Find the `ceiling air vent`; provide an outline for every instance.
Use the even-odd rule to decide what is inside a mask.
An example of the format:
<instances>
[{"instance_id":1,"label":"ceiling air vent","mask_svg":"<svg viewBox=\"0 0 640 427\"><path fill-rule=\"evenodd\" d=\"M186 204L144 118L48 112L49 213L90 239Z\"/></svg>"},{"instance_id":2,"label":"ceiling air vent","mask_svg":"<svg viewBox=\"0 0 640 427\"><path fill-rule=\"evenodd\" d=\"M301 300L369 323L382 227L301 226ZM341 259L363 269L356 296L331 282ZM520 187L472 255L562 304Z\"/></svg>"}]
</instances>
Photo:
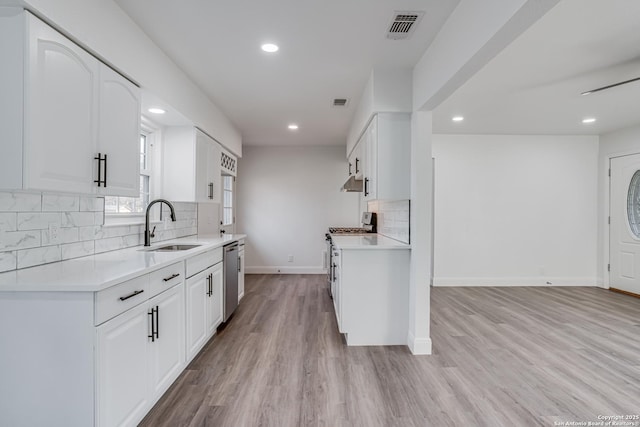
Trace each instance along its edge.
<instances>
[{"instance_id":1,"label":"ceiling air vent","mask_svg":"<svg viewBox=\"0 0 640 427\"><path fill-rule=\"evenodd\" d=\"M332 106L337 107L346 107L349 101L348 99L344 98L337 98L333 100Z\"/></svg>"},{"instance_id":2,"label":"ceiling air vent","mask_svg":"<svg viewBox=\"0 0 640 427\"><path fill-rule=\"evenodd\" d=\"M394 16L390 24L386 37L393 40L402 40L410 38L424 14L422 11L395 11Z\"/></svg>"}]
</instances>

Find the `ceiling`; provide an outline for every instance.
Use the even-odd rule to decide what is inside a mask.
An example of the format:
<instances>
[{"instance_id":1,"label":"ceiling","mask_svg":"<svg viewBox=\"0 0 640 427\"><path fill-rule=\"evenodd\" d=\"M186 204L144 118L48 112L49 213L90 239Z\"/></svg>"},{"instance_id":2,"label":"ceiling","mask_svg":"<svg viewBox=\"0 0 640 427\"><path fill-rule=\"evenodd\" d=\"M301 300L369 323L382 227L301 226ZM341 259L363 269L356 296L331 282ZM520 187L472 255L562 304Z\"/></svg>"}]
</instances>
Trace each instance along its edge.
<instances>
[{"instance_id":1,"label":"ceiling","mask_svg":"<svg viewBox=\"0 0 640 427\"><path fill-rule=\"evenodd\" d=\"M372 68L413 68L460 0L325 0L321 1L279 0L262 1L258 0L115 0L120 6L170 58L174 60L229 118L242 134L243 145L344 145L352 117ZM424 16L409 40L397 41L386 39L386 33L395 11L425 11ZM259 47L266 42L277 43L281 49L273 55L262 52ZM347 98L351 100L345 108L332 107L333 98ZM291 122L299 125L297 132L286 129Z\"/></svg>"},{"instance_id":2,"label":"ceiling","mask_svg":"<svg viewBox=\"0 0 640 427\"><path fill-rule=\"evenodd\" d=\"M640 76L640 0L563 0L491 61L435 110L433 116L433 129L437 133L518 134L601 134L640 123L640 81L586 96L579 95L585 91ZM451 119L456 115L464 116L464 121L454 123ZM597 120L587 125L581 121L589 116Z\"/></svg>"}]
</instances>

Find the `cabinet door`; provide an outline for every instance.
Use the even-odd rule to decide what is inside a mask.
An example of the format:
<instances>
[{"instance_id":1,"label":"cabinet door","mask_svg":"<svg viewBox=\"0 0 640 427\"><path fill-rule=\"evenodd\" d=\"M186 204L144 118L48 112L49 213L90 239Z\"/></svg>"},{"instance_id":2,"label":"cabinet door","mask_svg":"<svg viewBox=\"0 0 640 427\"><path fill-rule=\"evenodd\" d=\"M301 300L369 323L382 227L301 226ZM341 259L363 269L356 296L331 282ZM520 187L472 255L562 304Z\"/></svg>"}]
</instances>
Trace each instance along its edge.
<instances>
[{"instance_id":1,"label":"cabinet door","mask_svg":"<svg viewBox=\"0 0 640 427\"><path fill-rule=\"evenodd\" d=\"M145 414L149 406L148 373L148 336L150 331L148 319L148 304L144 303L97 327L96 363L97 409L96 417L97 423L100 427L110 426L135 425Z\"/></svg>"},{"instance_id":2,"label":"cabinet door","mask_svg":"<svg viewBox=\"0 0 640 427\"><path fill-rule=\"evenodd\" d=\"M353 175L358 179L362 179L363 173L363 152L362 148L364 144L363 141L367 138L363 135L356 145L349 158L350 169L351 175Z\"/></svg>"},{"instance_id":3,"label":"cabinet door","mask_svg":"<svg viewBox=\"0 0 640 427\"><path fill-rule=\"evenodd\" d=\"M137 197L140 193L140 155L140 100L139 89L123 77L105 65L100 64L100 102L98 128L98 145L97 152L107 156L107 187L99 187L99 194Z\"/></svg>"},{"instance_id":4,"label":"cabinet door","mask_svg":"<svg viewBox=\"0 0 640 427\"><path fill-rule=\"evenodd\" d=\"M210 166L211 162L210 158L212 154L212 143L209 137L198 130L196 132L196 150L195 167L196 171L195 194L195 201L200 202L210 202L213 200L214 192L213 184L211 180Z\"/></svg>"},{"instance_id":5,"label":"cabinet door","mask_svg":"<svg viewBox=\"0 0 640 427\"><path fill-rule=\"evenodd\" d=\"M377 121L377 117L374 117L368 127L366 132L365 144L363 148L365 152L364 179L364 196L366 200L373 200L377 199Z\"/></svg>"},{"instance_id":6,"label":"cabinet door","mask_svg":"<svg viewBox=\"0 0 640 427\"><path fill-rule=\"evenodd\" d=\"M221 203L222 184L221 179L221 146L215 141L211 141L210 152L208 157L209 163L208 171L209 181L212 185L212 197L210 201L214 203Z\"/></svg>"},{"instance_id":7,"label":"cabinet door","mask_svg":"<svg viewBox=\"0 0 640 427\"><path fill-rule=\"evenodd\" d=\"M184 364L185 358L184 329L184 285L181 283L150 300L150 305L156 319L155 326L157 334L150 346L151 389L152 397L159 397L180 373Z\"/></svg>"},{"instance_id":8,"label":"cabinet door","mask_svg":"<svg viewBox=\"0 0 640 427\"><path fill-rule=\"evenodd\" d=\"M207 321L207 326L208 336L212 335L216 332L216 328L222 323L223 317L224 302L223 295L223 263L219 263L209 269L212 275L212 294L207 298L208 304L208 308L207 312L208 316Z\"/></svg>"},{"instance_id":9,"label":"cabinet door","mask_svg":"<svg viewBox=\"0 0 640 427\"><path fill-rule=\"evenodd\" d=\"M245 289L245 251L240 249L239 254L239 264L238 287L238 301L240 301L244 295Z\"/></svg>"},{"instance_id":10,"label":"cabinet door","mask_svg":"<svg viewBox=\"0 0 640 427\"><path fill-rule=\"evenodd\" d=\"M210 269L203 271L186 280L186 354L187 360L191 360L204 344L208 337L207 318L209 279Z\"/></svg>"},{"instance_id":11,"label":"cabinet door","mask_svg":"<svg viewBox=\"0 0 640 427\"><path fill-rule=\"evenodd\" d=\"M97 60L65 37L27 12L28 56L26 63L27 78L25 84L26 102L25 109L24 162L24 188L29 189L90 193L94 192L94 162L97 133L97 88L99 76L99 64Z\"/></svg>"}]
</instances>

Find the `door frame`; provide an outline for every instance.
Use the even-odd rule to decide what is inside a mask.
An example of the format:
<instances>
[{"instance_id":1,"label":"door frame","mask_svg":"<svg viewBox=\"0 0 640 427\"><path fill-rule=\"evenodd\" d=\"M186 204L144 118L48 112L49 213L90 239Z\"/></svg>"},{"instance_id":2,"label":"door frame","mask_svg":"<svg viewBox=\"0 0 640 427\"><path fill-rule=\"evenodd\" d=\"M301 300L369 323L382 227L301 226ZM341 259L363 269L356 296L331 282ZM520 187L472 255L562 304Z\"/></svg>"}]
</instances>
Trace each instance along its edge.
<instances>
[{"instance_id":1,"label":"door frame","mask_svg":"<svg viewBox=\"0 0 640 427\"><path fill-rule=\"evenodd\" d=\"M640 154L639 149L630 149L622 151L607 154L603 162L604 180L605 178L604 193L605 207L604 215L602 219L603 235L603 246L604 244L602 261L603 273L603 288L610 289L610 272L607 267L610 263L611 246L610 237L610 226L609 219L611 216L611 177L610 173L611 167L611 160L615 158L623 157Z\"/></svg>"}]
</instances>

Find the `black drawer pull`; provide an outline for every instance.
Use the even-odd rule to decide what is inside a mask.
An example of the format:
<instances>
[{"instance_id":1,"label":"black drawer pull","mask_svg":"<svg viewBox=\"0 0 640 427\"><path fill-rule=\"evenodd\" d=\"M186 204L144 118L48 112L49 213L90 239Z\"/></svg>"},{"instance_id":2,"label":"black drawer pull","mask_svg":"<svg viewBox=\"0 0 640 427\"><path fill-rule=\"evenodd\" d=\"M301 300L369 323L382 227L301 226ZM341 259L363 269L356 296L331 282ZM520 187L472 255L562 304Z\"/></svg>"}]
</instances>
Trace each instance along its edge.
<instances>
[{"instance_id":1,"label":"black drawer pull","mask_svg":"<svg viewBox=\"0 0 640 427\"><path fill-rule=\"evenodd\" d=\"M181 275L179 273L175 273L169 277L163 279L163 281L165 281L166 282L171 280Z\"/></svg>"},{"instance_id":2,"label":"black drawer pull","mask_svg":"<svg viewBox=\"0 0 640 427\"><path fill-rule=\"evenodd\" d=\"M118 298L122 301L124 301L131 298L144 292L144 290L137 290L139 291L134 291L134 292L127 296L122 297Z\"/></svg>"}]
</instances>

